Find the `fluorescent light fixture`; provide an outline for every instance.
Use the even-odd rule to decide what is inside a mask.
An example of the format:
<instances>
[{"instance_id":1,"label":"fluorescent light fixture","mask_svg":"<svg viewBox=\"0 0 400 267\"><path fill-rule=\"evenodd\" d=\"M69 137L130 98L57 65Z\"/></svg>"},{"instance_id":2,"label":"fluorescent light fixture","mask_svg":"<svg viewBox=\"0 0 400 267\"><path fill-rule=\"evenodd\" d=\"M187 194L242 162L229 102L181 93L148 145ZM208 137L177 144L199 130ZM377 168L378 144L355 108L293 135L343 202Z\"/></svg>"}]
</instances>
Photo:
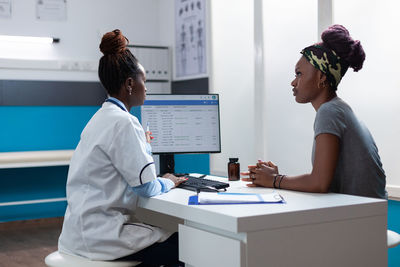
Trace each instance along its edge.
<instances>
[{"instance_id":1,"label":"fluorescent light fixture","mask_svg":"<svg viewBox=\"0 0 400 267\"><path fill-rule=\"evenodd\" d=\"M57 43L61 40L59 38L45 37L40 37L20 36L14 36L4 35L0 35L0 42L5 41L9 42L28 43L39 43L46 44Z\"/></svg>"}]
</instances>

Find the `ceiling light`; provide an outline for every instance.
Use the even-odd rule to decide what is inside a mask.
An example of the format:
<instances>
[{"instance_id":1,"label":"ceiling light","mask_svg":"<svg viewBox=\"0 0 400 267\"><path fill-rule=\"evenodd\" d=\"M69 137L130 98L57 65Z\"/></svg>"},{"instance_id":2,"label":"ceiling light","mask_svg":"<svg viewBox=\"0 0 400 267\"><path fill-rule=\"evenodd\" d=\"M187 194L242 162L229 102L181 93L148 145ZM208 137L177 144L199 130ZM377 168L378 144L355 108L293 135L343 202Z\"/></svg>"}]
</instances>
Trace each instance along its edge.
<instances>
[{"instance_id":1,"label":"ceiling light","mask_svg":"<svg viewBox=\"0 0 400 267\"><path fill-rule=\"evenodd\" d=\"M4 35L0 35L0 42L5 41L9 42L28 43L41 43L46 44L57 43L61 40L59 38L45 37L40 37L20 36L16 36Z\"/></svg>"}]
</instances>

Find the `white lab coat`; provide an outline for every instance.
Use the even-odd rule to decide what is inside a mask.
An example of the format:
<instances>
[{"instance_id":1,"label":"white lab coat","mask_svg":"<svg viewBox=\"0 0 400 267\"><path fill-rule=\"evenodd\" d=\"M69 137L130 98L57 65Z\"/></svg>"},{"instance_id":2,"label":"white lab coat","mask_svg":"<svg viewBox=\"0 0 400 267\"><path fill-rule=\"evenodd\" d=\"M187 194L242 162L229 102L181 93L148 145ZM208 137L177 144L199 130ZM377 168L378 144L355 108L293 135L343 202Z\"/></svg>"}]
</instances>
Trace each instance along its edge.
<instances>
[{"instance_id":1,"label":"white lab coat","mask_svg":"<svg viewBox=\"0 0 400 267\"><path fill-rule=\"evenodd\" d=\"M152 158L146 151L146 143L144 130L136 118L113 103L105 102L92 118L86 126L81 135L81 139L72 157L69 170L67 184L67 198L68 204L58 245L59 251L69 254L83 256L95 260L111 260L132 254L156 242L164 241L172 234L159 228L139 223L132 223L132 216L136 209L137 197L130 188L156 179L155 167Z\"/></svg>"}]
</instances>

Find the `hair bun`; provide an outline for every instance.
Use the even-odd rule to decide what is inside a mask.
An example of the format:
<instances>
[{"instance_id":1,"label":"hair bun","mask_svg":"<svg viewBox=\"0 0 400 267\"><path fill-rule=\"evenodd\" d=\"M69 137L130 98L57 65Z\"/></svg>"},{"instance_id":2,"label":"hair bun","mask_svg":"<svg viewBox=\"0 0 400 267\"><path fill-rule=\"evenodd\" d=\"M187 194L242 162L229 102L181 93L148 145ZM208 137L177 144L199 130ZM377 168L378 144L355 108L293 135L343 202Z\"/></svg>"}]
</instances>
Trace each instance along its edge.
<instances>
[{"instance_id":1,"label":"hair bun","mask_svg":"<svg viewBox=\"0 0 400 267\"><path fill-rule=\"evenodd\" d=\"M345 27L341 25L336 24L331 26L326 30L322 33L321 38L325 46L333 50L343 59L348 62L349 66L357 72L362 68L365 57L365 53L361 44L359 40L353 40L348 31Z\"/></svg>"},{"instance_id":2,"label":"hair bun","mask_svg":"<svg viewBox=\"0 0 400 267\"><path fill-rule=\"evenodd\" d=\"M126 47L129 42L128 40L122 33L119 29L115 29L115 30L111 32L107 32L107 33L103 35L100 45L100 50L104 55L117 54L122 52L126 50Z\"/></svg>"}]
</instances>

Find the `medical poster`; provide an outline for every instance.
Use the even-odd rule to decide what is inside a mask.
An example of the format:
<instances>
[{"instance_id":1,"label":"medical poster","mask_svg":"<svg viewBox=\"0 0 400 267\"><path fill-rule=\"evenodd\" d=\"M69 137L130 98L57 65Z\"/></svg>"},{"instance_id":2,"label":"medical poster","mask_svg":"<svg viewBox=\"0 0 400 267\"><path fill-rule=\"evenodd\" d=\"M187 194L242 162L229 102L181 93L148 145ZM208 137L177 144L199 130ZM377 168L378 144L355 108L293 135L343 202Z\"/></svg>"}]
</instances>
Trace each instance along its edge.
<instances>
[{"instance_id":1,"label":"medical poster","mask_svg":"<svg viewBox=\"0 0 400 267\"><path fill-rule=\"evenodd\" d=\"M11 18L11 0L0 0L0 18Z\"/></svg>"},{"instance_id":2,"label":"medical poster","mask_svg":"<svg viewBox=\"0 0 400 267\"><path fill-rule=\"evenodd\" d=\"M67 16L67 12L66 8L67 2L66 0L36 0L36 16L38 20L55 21L62 21L66 20Z\"/></svg>"},{"instance_id":3,"label":"medical poster","mask_svg":"<svg viewBox=\"0 0 400 267\"><path fill-rule=\"evenodd\" d=\"M175 11L175 66L176 78L183 78L193 76L202 76L207 74L206 41L206 20L205 22L206 14L206 0L176 0Z\"/></svg>"}]
</instances>

